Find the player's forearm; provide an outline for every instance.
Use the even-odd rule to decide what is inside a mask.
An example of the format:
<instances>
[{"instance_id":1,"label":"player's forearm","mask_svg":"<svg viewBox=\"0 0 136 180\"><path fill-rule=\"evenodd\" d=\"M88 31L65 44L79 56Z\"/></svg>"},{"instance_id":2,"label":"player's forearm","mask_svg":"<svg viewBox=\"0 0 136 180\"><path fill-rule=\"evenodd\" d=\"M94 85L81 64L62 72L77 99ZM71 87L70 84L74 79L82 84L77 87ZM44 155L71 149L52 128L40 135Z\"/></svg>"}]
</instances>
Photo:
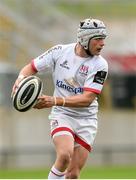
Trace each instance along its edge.
<instances>
[{"instance_id":1,"label":"player's forearm","mask_svg":"<svg viewBox=\"0 0 136 180\"><path fill-rule=\"evenodd\" d=\"M56 105L58 106L73 107L87 107L92 103L96 96L93 94L91 95L93 96L79 95L67 97L64 99L60 97L56 97Z\"/></svg>"},{"instance_id":2,"label":"player's forearm","mask_svg":"<svg viewBox=\"0 0 136 180\"><path fill-rule=\"evenodd\" d=\"M92 103L96 96L96 94L89 92L85 92L84 94L80 95L71 96L67 97L59 97L51 96L47 96L43 94L41 94L43 95L38 97L38 101L36 105L33 107L39 109L45 108L49 108L53 106L57 106L72 107L87 107Z\"/></svg>"},{"instance_id":3,"label":"player's forearm","mask_svg":"<svg viewBox=\"0 0 136 180\"><path fill-rule=\"evenodd\" d=\"M19 74L20 78L21 76L24 77L22 76L26 77L32 75L36 73L32 67L31 64L26 65L24 68L22 68Z\"/></svg>"}]
</instances>

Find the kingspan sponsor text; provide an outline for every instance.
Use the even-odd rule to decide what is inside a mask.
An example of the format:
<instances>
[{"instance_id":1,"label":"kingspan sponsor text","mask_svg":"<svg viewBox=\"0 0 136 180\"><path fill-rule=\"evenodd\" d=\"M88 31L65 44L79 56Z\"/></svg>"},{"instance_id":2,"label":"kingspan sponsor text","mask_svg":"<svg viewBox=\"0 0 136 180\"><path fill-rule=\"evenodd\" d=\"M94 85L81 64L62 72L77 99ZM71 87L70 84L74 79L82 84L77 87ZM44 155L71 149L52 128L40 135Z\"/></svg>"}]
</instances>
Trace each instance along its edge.
<instances>
[{"instance_id":1,"label":"kingspan sponsor text","mask_svg":"<svg viewBox=\"0 0 136 180\"><path fill-rule=\"evenodd\" d=\"M83 88L81 87L74 88L66 84L62 81L57 80L56 82L56 86L57 86L66 90L70 92L72 92L76 94L78 93L82 93L83 92Z\"/></svg>"}]
</instances>

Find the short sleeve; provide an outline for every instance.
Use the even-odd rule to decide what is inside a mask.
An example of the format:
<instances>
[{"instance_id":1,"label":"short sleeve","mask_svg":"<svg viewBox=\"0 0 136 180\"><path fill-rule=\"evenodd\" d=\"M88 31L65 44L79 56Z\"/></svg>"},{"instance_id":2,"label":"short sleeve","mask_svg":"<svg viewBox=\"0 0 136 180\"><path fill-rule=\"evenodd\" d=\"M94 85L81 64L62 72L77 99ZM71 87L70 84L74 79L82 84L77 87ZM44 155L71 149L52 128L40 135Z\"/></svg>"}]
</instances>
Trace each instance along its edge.
<instances>
[{"instance_id":1,"label":"short sleeve","mask_svg":"<svg viewBox=\"0 0 136 180\"><path fill-rule=\"evenodd\" d=\"M84 86L84 91L88 91L93 92L97 94L100 94L102 90L104 83L107 78L108 72L108 65L106 61L99 66L94 68L93 72L89 73L85 81Z\"/></svg>"},{"instance_id":2,"label":"short sleeve","mask_svg":"<svg viewBox=\"0 0 136 180\"><path fill-rule=\"evenodd\" d=\"M31 64L33 69L35 70L33 71L39 71L37 72L43 71L50 68L50 69L54 68L55 64L56 61L61 53L62 47L61 45L56 45L58 46L55 46L45 52L39 56L32 60Z\"/></svg>"}]
</instances>

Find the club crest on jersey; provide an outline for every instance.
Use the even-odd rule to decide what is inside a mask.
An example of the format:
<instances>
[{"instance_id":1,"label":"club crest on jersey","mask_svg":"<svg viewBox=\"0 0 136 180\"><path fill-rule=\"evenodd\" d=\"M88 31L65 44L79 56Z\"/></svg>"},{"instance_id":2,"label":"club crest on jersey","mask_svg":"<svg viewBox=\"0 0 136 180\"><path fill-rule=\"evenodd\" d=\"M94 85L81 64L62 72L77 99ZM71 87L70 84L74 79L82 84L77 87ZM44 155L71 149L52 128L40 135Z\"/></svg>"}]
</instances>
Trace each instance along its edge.
<instances>
[{"instance_id":1,"label":"club crest on jersey","mask_svg":"<svg viewBox=\"0 0 136 180\"><path fill-rule=\"evenodd\" d=\"M66 69L70 69L68 65L68 61L66 59L64 62L60 64L60 66Z\"/></svg>"},{"instance_id":2,"label":"club crest on jersey","mask_svg":"<svg viewBox=\"0 0 136 180\"><path fill-rule=\"evenodd\" d=\"M89 68L89 66L82 65L79 70L79 73L82 75L87 76Z\"/></svg>"}]
</instances>

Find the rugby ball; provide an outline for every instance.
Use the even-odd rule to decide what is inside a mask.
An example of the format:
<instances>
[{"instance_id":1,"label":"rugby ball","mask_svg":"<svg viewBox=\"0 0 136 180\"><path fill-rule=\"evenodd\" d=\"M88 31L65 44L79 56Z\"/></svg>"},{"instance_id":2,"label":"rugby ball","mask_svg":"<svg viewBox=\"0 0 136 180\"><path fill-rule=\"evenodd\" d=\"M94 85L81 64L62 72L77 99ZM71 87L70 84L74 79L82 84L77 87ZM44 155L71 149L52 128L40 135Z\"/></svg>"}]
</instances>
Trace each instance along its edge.
<instances>
[{"instance_id":1,"label":"rugby ball","mask_svg":"<svg viewBox=\"0 0 136 180\"><path fill-rule=\"evenodd\" d=\"M40 96L42 94L43 84L41 80L41 79L36 76L31 76L24 78L20 83L15 93L12 98L13 106L17 111L24 112L29 110L30 109L36 104L38 96Z\"/></svg>"}]
</instances>

